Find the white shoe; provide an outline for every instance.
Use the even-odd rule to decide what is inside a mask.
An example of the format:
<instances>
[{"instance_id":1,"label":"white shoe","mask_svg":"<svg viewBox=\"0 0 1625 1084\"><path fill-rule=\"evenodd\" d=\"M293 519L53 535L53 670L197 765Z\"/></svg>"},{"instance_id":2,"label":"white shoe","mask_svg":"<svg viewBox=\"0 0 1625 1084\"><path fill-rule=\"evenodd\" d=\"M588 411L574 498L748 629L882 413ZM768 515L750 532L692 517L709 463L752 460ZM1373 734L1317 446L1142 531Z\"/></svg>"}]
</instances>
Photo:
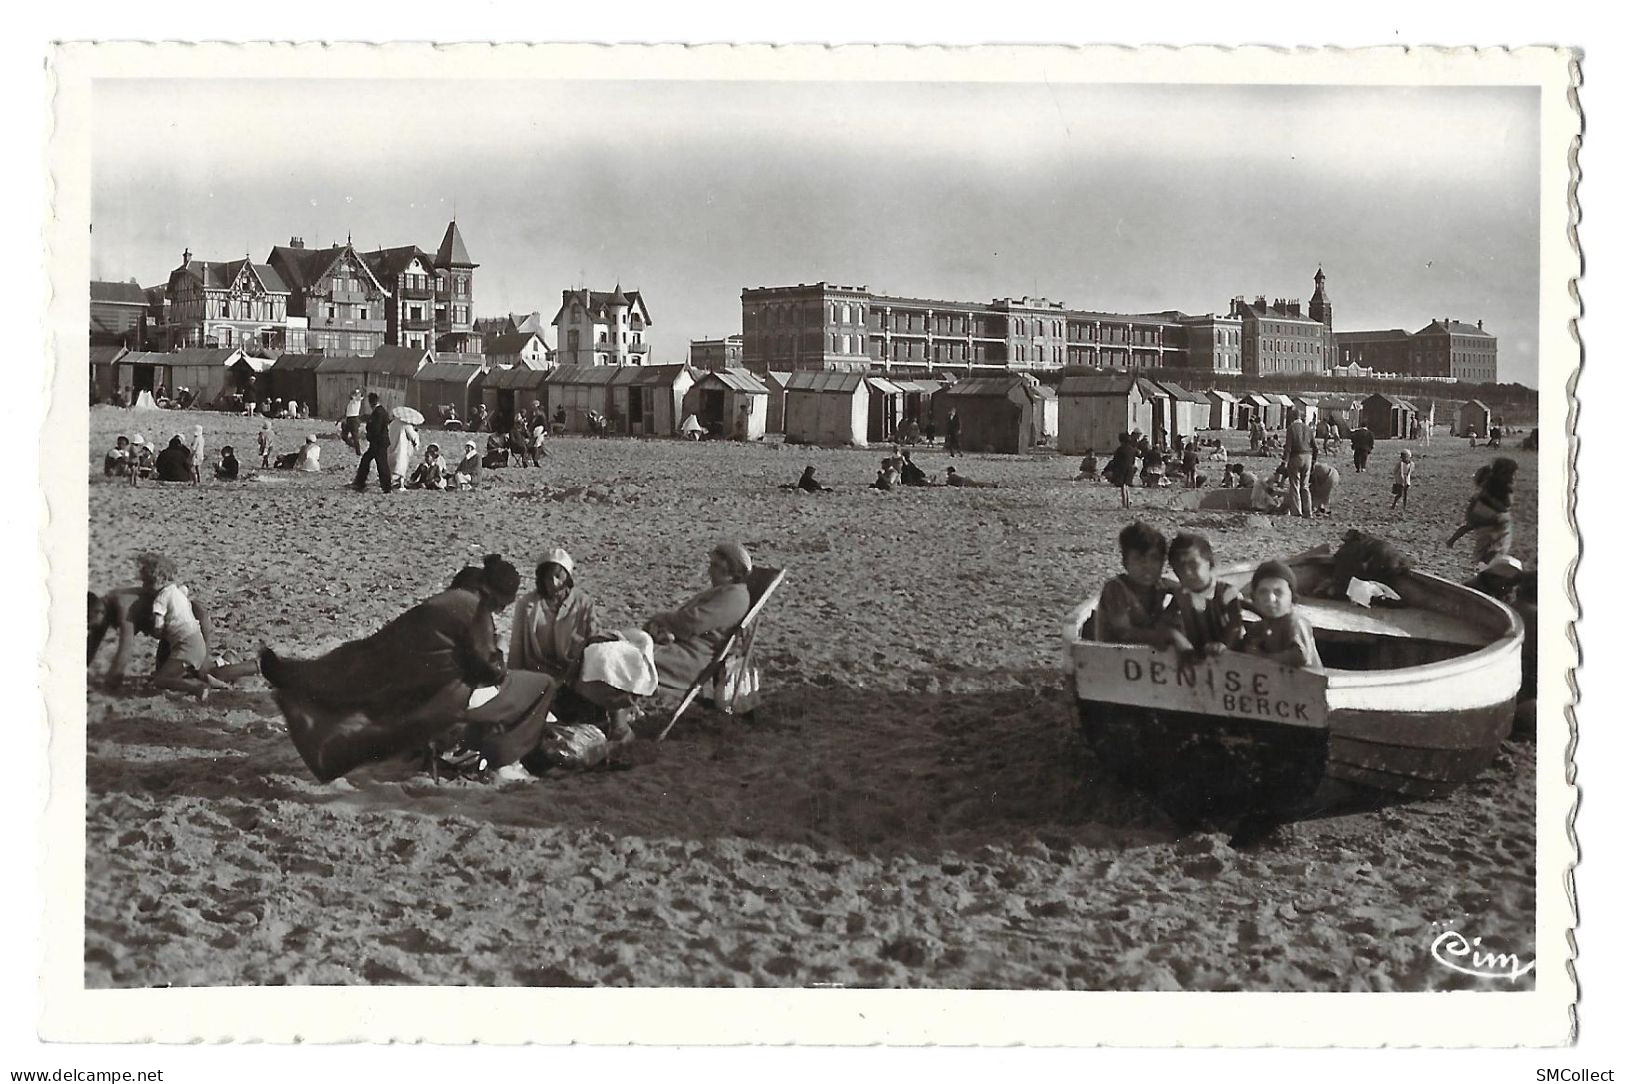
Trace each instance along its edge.
<instances>
[{"instance_id":1,"label":"white shoe","mask_svg":"<svg viewBox=\"0 0 1625 1084\"><path fill-rule=\"evenodd\" d=\"M513 763L497 769L496 774L497 779L505 783L520 782L533 782L538 778L518 763Z\"/></svg>"}]
</instances>

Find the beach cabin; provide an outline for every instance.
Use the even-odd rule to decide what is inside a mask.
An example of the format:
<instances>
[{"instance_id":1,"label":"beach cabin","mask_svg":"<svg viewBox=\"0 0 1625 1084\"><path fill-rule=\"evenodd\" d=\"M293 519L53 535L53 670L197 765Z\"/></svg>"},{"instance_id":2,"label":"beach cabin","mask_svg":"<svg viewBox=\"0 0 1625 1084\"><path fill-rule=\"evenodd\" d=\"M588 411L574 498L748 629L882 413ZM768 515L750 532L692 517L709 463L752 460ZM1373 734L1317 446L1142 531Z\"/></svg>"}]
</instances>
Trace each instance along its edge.
<instances>
[{"instance_id":1,"label":"beach cabin","mask_svg":"<svg viewBox=\"0 0 1625 1084\"><path fill-rule=\"evenodd\" d=\"M473 414L475 405L481 401L484 369L480 364L437 361L424 366L412 378L406 403L423 414L428 425L437 426L443 423L452 410L466 428Z\"/></svg>"},{"instance_id":2,"label":"beach cabin","mask_svg":"<svg viewBox=\"0 0 1625 1084\"><path fill-rule=\"evenodd\" d=\"M1335 434L1340 437L1346 437L1360 426L1361 409L1359 400L1351 397L1327 395L1319 398L1318 403L1317 430Z\"/></svg>"},{"instance_id":3,"label":"beach cabin","mask_svg":"<svg viewBox=\"0 0 1625 1084\"><path fill-rule=\"evenodd\" d=\"M736 368L711 371L699 376L685 397L682 412L684 416L693 415L707 431L720 430L733 439L760 440L767 431L769 389L756 376L745 370Z\"/></svg>"},{"instance_id":4,"label":"beach cabin","mask_svg":"<svg viewBox=\"0 0 1625 1084\"><path fill-rule=\"evenodd\" d=\"M433 359L427 348L384 345L370 356L327 356L316 369L317 417L341 419L351 394L358 386L367 394L378 393L380 404L389 409L406 405L406 396L412 377Z\"/></svg>"},{"instance_id":5,"label":"beach cabin","mask_svg":"<svg viewBox=\"0 0 1625 1084\"><path fill-rule=\"evenodd\" d=\"M1033 376L1025 374L1012 374L1002 376L968 377L946 387L933 397L933 413L938 435L946 435L949 412L957 411L960 424L960 446L965 451L1022 455L1051 437L1044 431L1050 414L1046 403L1055 401L1053 391L1048 394Z\"/></svg>"},{"instance_id":6,"label":"beach cabin","mask_svg":"<svg viewBox=\"0 0 1625 1084\"><path fill-rule=\"evenodd\" d=\"M1319 396L1296 394L1289 394L1287 397L1290 401L1299 418L1313 431L1317 425Z\"/></svg>"},{"instance_id":7,"label":"beach cabin","mask_svg":"<svg viewBox=\"0 0 1625 1084\"><path fill-rule=\"evenodd\" d=\"M271 388L272 382L269 374L275 363L275 359L245 354L229 366L225 383L212 402L217 403L233 395L242 395L245 400L258 390L264 392ZM300 404L310 409L312 400L299 399Z\"/></svg>"},{"instance_id":8,"label":"beach cabin","mask_svg":"<svg viewBox=\"0 0 1625 1084\"><path fill-rule=\"evenodd\" d=\"M933 396L946 385L945 381L923 380L896 380L892 381L904 394L902 416L904 424L915 422L923 429L931 423L932 419L931 405Z\"/></svg>"},{"instance_id":9,"label":"beach cabin","mask_svg":"<svg viewBox=\"0 0 1625 1084\"><path fill-rule=\"evenodd\" d=\"M1096 375L1064 376L1058 390L1059 414L1057 450L1066 455L1081 455L1091 449L1100 455L1109 455L1117 448L1119 434L1136 430L1149 435L1154 429L1154 412L1160 389L1155 389L1149 380L1126 373L1105 373Z\"/></svg>"},{"instance_id":10,"label":"beach cabin","mask_svg":"<svg viewBox=\"0 0 1625 1084\"><path fill-rule=\"evenodd\" d=\"M1170 416L1172 421L1168 434L1170 446L1175 438L1193 439L1197 430L1206 427L1210 406L1206 396L1191 392L1175 382L1167 380L1156 380L1152 382L1169 395Z\"/></svg>"},{"instance_id":11,"label":"beach cabin","mask_svg":"<svg viewBox=\"0 0 1625 1084\"><path fill-rule=\"evenodd\" d=\"M784 431L786 443L867 446L869 388L863 373L799 370L789 374L786 389L784 411Z\"/></svg>"},{"instance_id":12,"label":"beach cabin","mask_svg":"<svg viewBox=\"0 0 1625 1084\"><path fill-rule=\"evenodd\" d=\"M866 378L869 387L867 440L872 444L889 443L894 440L902 424L906 393L900 385L882 376L871 376Z\"/></svg>"},{"instance_id":13,"label":"beach cabin","mask_svg":"<svg viewBox=\"0 0 1625 1084\"><path fill-rule=\"evenodd\" d=\"M1270 401L1257 392L1249 392L1238 395L1238 429L1249 429L1255 420L1267 428L1271 425L1269 421L1271 406Z\"/></svg>"},{"instance_id":14,"label":"beach cabin","mask_svg":"<svg viewBox=\"0 0 1625 1084\"><path fill-rule=\"evenodd\" d=\"M266 386L265 391L270 397L296 401L308 407L312 416L319 416L319 396L316 373L325 355L306 353L286 353L279 356L266 373L263 382ZM345 403L350 398L346 392Z\"/></svg>"},{"instance_id":15,"label":"beach cabin","mask_svg":"<svg viewBox=\"0 0 1625 1084\"><path fill-rule=\"evenodd\" d=\"M1274 410L1272 423L1267 423L1267 428L1284 428L1287 422L1288 412L1296 408L1291 397L1282 393L1263 393L1263 397L1270 402Z\"/></svg>"},{"instance_id":16,"label":"beach cabin","mask_svg":"<svg viewBox=\"0 0 1625 1084\"><path fill-rule=\"evenodd\" d=\"M1036 427L1034 439L1034 443L1052 448L1059 433L1059 399L1055 388L1035 381L1029 388L1031 394L1035 396L1033 421Z\"/></svg>"},{"instance_id":17,"label":"beach cabin","mask_svg":"<svg viewBox=\"0 0 1625 1084\"><path fill-rule=\"evenodd\" d=\"M1207 428L1214 430L1233 430L1238 428L1238 406L1236 397L1229 392L1213 389L1205 393L1210 406L1210 410Z\"/></svg>"},{"instance_id":18,"label":"beach cabin","mask_svg":"<svg viewBox=\"0 0 1625 1084\"><path fill-rule=\"evenodd\" d=\"M1418 423L1418 413L1413 405L1404 399L1375 392L1362 401L1361 412L1364 426L1378 439L1409 439Z\"/></svg>"},{"instance_id":19,"label":"beach cabin","mask_svg":"<svg viewBox=\"0 0 1625 1084\"><path fill-rule=\"evenodd\" d=\"M539 405L544 412L549 412L550 402L546 385L549 375L547 371L517 365L504 368L489 369L474 381L478 390L474 403L483 403L493 424L509 430L517 413L533 411Z\"/></svg>"},{"instance_id":20,"label":"beach cabin","mask_svg":"<svg viewBox=\"0 0 1625 1084\"><path fill-rule=\"evenodd\" d=\"M783 433L786 391L790 376L789 372L767 371L756 375L769 392L766 424L768 433Z\"/></svg>"},{"instance_id":21,"label":"beach cabin","mask_svg":"<svg viewBox=\"0 0 1625 1084\"><path fill-rule=\"evenodd\" d=\"M89 347L89 385L91 402L96 403L110 400L117 386L117 375L115 367L119 359L131 352L123 345L99 346Z\"/></svg>"},{"instance_id":22,"label":"beach cabin","mask_svg":"<svg viewBox=\"0 0 1625 1084\"><path fill-rule=\"evenodd\" d=\"M1490 408L1480 400L1469 400L1461 405L1456 412L1452 434L1465 437L1470 428L1480 440L1487 438L1492 420Z\"/></svg>"},{"instance_id":23,"label":"beach cabin","mask_svg":"<svg viewBox=\"0 0 1625 1084\"><path fill-rule=\"evenodd\" d=\"M188 348L171 352L130 352L120 357L114 365L117 385L132 403L142 390L154 393L161 386L166 397L173 398L178 388L185 387L191 390L200 405L211 405L222 392L233 387L231 369L247 355L237 348Z\"/></svg>"},{"instance_id":24,"label":"beach cabin","mask_svg":"<svg viewBox=\"0 0 1625 1084\"><path fill-rule=\"evenodd\" d=\"M545 400L550 421L555 425L560 409L564 411L565 418L560 431L583 433L588 431L587 414L594 411L608 419L611 413L610 383L618 373L618 367L605 365L566 365L556 367L547 373L545 385ZM491 376L486 377L487 405L491 402L489 393Z\"/></svg>"},{"instance_id":25,"label":"beach cabin","mask_svg":"<svg viewBox=\"0 0 1625 1084\"><path fill-rule=\"evenodd\" d=\"M695 384L696 372L686 363L667 365L621 366L609 385L612 407L610 415L614 428L631 436L657 437L675 437L684 419L683 405L686 395Z\"/></svg>"}]
</instances>

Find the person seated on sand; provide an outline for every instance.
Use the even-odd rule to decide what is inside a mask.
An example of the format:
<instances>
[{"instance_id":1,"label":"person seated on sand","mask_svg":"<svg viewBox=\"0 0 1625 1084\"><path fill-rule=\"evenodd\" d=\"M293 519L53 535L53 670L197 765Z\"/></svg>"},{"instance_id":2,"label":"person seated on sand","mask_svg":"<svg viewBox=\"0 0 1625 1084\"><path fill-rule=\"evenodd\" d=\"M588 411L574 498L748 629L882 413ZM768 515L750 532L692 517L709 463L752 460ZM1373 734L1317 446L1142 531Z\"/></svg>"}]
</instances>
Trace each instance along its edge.
<instances>
[{"instance_id":1,"label":"person seated on sand","mask_svg":"<svg viewBox=\"0 0 1625 1084\"><path fill-rule=\"evenodd\" d=\"M156 553L142 553L135 558L140 584L119 588L100 597L99 607L91 594L86 665L92 663L107 632L116 627L120 631L115 653L103 681L108 690L120 689L137 633L159 640L153 684L160 689L185 693L205 699L212 689L227 687L228 683L259 672L256 662L232 663L212 657L213 630L205 611L186 587L175 582L177 574L173 561Z\"/></svg>"},{"instance_id":2,"label":"person seated on sand","mask_svg":"<svg viewBox=\"0 0 1625 1084\"><path fill-rule=\"evenodd\" d=\"M914 487L928 486L930 483L924 471L912 462L910 451L903 450L899 459L893 461L898 466L901 484Z\"/></svg>"},{"instance_id":3,"label":"person seated on sand","mask_svg":"<svg viewBox=\"0 0 1625 1084\"><path fill-rule=\"evenodd\" d=\"M309 473L319 473L321 469L320 456L321 450L315 434L308 434L298 456L294 466L296 470Z\"/></svg>"},{"instance_id":4,"label":"person seated on sand","mask_svg":"<svg viewBox=\"0 0 1625 1084\"><path fill-rule=\"evenodd\" d=\"M194 482L192 454L185 444L181 435L176 434L171 439L167 447L158 453L154 467L156 478L162 482Z\"/></svg>"},{"instance_id":5,"label":"person seated on sand","mask_svg":"<svg viewBox=\"0 0 1625 1084\"><path fill-rule=\"evenodd\" d=\"M1213 450L1208 453L1208 461L1224 465L1228 465L1228 452L1220 441L1213 441Z\"/></svg>"},{"instance_id":6,"label":"person seated on sand","mask_svg":"<svg viewBox=\"0 0 1625 1084\"><path fill-rule=\"evenodd\" d=\"M1168 546L1167 560L1180 584L1164 614L1163 623L1169 631L1172 646L1184 654L1212 658L1239 647L1244 633L1242 596L1237 589L1213 576L1213 555L1210 541L1200 533L1180 532Z\"/></svg>"},{"instance_id":7,"label":"person seated on sand","mask_svg":"<svg viewBox=\"0 0 1625 1084\"><path fill-rule=\"evenodd\" d=\"M893 464L893 460L889 457L882 460L880 468L877 472L876 480L871 484L870 488L886 491L893 490L900 480L900 475Z\"/></svg>"},{"instance_id":8,"label":"person seated on sand","mask_svg":"<svg viewBox=\"0 0 1625 1084\"><path fill-rule=\"evenodd\" d=\"M286 719L294 745L318 780L326 783L364 765L422 749L454 730L467 729L493 769L519 760L539 744L557 682L539 671L509 670L497 645L494 617L512 603L521 581L517 570L498 555L487 555L480 567L460 572L451 587L413 606L372 635L311 659L284 658L268 647L260 655L261 669Z\"/></svg>"},{"instance_id":9,"label":"person seated on sand","mask_svg":"<svg viewBox=\"0 0 1625 1084\"><path fill-rule=\"evenodd\" d=\"M154 474L156 453L153 446L145 441L141 433L132 435L128 462L130 479L134 485L139 478L149 478Z\"/></svg>"},{"instance_id":10,"label":"person seated on sand","mask_svg":"<svg viewBox=\"0 0 1625 1084\"><path fill-rule=\"evenodd\" d=\"M444 490L446 486L445 464L442 459L438 443L429 443L423 459L407 481L406 488L413 489Z\"/></svg>"},{"instance_id":11,"label":"person seated on sand","mask_svg":"<svg viewBox=\"0 0 1625 1084\"><path fill-rule=\"evenodd\" d=\"M1308 616L1296 610L1297 580L1290 566L1278 560L1266 560L1257 567L1251 580L1251 608L1262 618L1247 628L1241 650L1290 667L1303 668L1319 672L1324 670L1315 641L1313 626Z\"/></svg>"},{"instance_id":12,"label":"person seated on sand","mask_svg":"<svg viewBox=\"0 0 1625 1084\"><path fill-rule=\"evenodd\" d=\"M1160 647L1169 646L1173 639L1161 616L1169 601L1169 592L1163 582L1163 570L1168 553L1168 541L1160 531L1141 521L1136 521L1123 528L1118 537L1123 572L1107 581L1100 592L1093 619L1094 639L1103 643L1138 644Z\"/></svg>"},{"instance_id":13,"label":"person seated on sand","mask_svg":"<svg viewBox=\"0 0 1625 1084\"><path fill-rule=\"evenodd\" d=\"M920 444L924 440L919 421L915 419L909 419L903 426L898 439L903 443L912 444Z\"/></svg>"},{"instance_id":14,"label":"person seated on sand","mask_svg":"<svg viewBox=\"0 0 1625 1084\"><path fill-rule=\"evenodd\" d=\"M754 562L745 547L732 541L715 546L709 557L708 570L711 585L674 610L656 614L647 620L643 628L654 639L654 656L660 693L681 697L713 659L718 648L749 611L751 599L747 584Z\"/></svg>"},{"instance_id":15,"label":"person seated on sand","mask_svg":"<svg viewBox=\"0 0 1625 1084\"><path fill-rule=\"evenodd\" d=\"M1244 472L1243 479L1251 475L1253 483L1250 488L1251 495L1249 505L1250 510L1270 514L1276 514L1285 511L1288 497L1288 483L1285 465L1279 465L1271 476L1253 475L1249 472Z\"/></svg>"},{"instance_id":16,"label":"person seated on sand","mask_svg":"<svg viewBox=\"0 0 1625 1084\"><path fill-rule=\"evenodd\" d=\"M493 433L486 442L486 453L482 461L484 469L497 469L507 467L509 460L509 455L506 444L506 437L499 433Z\"/></svg>"},{"instance_id":17,"label":"person seated on sand","mask_svg":"<svg viewBox=\"0 0 1625 1084\"><path fill-rule=\"evenodd\" d=\"M564 548L554 548L543 554L535 569L536 590L525 595L516 606L510 639L508 664L511 668L546 673L561 684L552 709L557 718L566 722L603 720L607 699L602 690L581 690L581 674L585 652L589 645L618 641L619 637L599 620L593 598L574 584L574 561ZM629 728L631 714L613 709L630 705L610 705L605 733L613 740L624 740L632 735Z\"/></svg>"},{"instance_id":18,"label":"person seated on sand","mask_svg":"<svg viewBox=\"0 0 1625 1084\"><path fill-rule=\"evenodd\" d=\"M469 439L464 442L462 458L452 472L452 488L459 490L472 490L478 488L482 472L482 463L475 440Z\"/></svg>"},{"instance_id":19,"label":"person seated on sand","mask_svg":"<svg viewBox=\"0 0 1625 1084\"><path fill-rule=\"evenodd\" d=\"M104 458L104 477L123 476L129 472L131 444L129 438L121 434L116 439L115 447L107 452Z\"/></svg>"},{"instance_id":20,"label":"person seated on sand","mask_svg":"<svg viewBox=\"0 0 1625 1084\"><path fill-rule=\"evenodd\" d=\"M827 492L832 491L830 487L824 485L815 478L815 467L807 464L798 482L792 488L807 492Z\"/></svg>"},{"instance_id":21,"label":"person seated on sand","mask_svg":"<svg viewBox=\"0 0 1625 1084\"><path fill-rule=\"evenodd\" d=\"M975 488L997 488L997 483L974 480L959 474L954 467L949 466L946 471L945 484L949 486Z\"/></svg>"},{"instance_id":22,"label":"person seated on sand","mask_svg":"<svg viewBox=\"0 0 1625 1084\"><path fill-rule=\"evenodd\" d=\"M1094 449L1090 446L1082 459L1076 481L1097 481L1099 477L1099 468L1098 459Z\"/></svg>"},{"instance_id":23,"label":"person seated on sand","mask_svg":"<svg viewBox=\"0 0 1625 1084\"><path fill-rule=\"evenodd\" d=\"M234 481L239 479L241 471L240 464L231 445L226 445L221 448L220 459L213 470L217 480Z\"/></svg>"}]
</instances>

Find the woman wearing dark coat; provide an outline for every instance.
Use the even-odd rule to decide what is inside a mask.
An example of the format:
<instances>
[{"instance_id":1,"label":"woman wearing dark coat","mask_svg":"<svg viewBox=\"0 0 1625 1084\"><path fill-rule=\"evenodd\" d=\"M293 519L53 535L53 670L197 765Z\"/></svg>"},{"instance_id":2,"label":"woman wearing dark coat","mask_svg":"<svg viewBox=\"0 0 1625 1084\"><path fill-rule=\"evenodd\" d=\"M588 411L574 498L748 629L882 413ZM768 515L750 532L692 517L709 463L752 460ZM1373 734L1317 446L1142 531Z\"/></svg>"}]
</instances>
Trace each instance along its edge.
<instances>
[{"instance_id":1,"label":"woman wearing dark coat","mask_svg":"<svg viewBox=\"0 0 1625 1084\"><path fill-rule=\"evenodd\" d=\"M320 657L306 660L281 658L268 648L261 653L261 670L285 716L294 745L317 778L325 783L368 763L422 747L445 732L470 723L501 729L527 724L550 701L555 685L546 675L526 673L523 681L511 681L495 636L494 614L512 604L521 580L515 567L492 554L480 569L465 569L448 589L416 605L367 638L347 643Z\"/></svg>"}]
</instances>

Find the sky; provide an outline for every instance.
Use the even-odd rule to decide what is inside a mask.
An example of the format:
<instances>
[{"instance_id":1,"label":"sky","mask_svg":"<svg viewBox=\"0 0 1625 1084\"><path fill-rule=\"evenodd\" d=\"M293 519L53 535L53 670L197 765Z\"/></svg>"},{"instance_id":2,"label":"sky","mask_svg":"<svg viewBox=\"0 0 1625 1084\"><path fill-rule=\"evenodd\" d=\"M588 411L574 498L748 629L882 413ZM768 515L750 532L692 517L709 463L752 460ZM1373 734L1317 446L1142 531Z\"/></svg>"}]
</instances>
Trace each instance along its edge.
<instances>
[{"instance_id":1,"label":"sky","mask_svg":"<svg viewBox=\"0 0 1625 1084\"><path fill-rule=\"evenodd\" d=\"M653 361L682 361L689 340L739 332L741 288L829 281L896 295L975 301L1033 295L1092 310L1224 312L1233 296L1310 299L1316 267L1324 267L1337 330L1419 329L1436 316L1477 322L1499 337L1500 379L1536 384L1538 327L1538 91L1526 88L724 82L243 80L104 80L94 87L92 275L159 285L189 247L197 259L263 258L296 234L313 247L350 238L363 249L415 243L432 254L453 215L475 262L475 314L540 311L550 321L566 287L641 290L652 319Z\"/></svg>"}]
</instances>

